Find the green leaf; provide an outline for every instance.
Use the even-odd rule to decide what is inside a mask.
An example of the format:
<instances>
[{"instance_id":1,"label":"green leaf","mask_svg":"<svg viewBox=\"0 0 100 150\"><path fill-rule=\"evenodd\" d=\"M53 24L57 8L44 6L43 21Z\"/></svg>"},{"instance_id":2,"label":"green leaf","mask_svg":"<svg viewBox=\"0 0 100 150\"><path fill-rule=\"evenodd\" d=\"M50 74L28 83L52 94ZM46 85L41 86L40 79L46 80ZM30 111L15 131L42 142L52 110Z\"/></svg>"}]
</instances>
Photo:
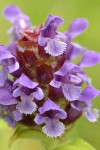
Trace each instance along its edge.
<instances>
[{"instance_id":1,"label":"green leaf","mask_svg":"<svg viewBox=\"0 0 100 150\"><path fill-rule=\"evenodd\" d=\"M41 150L51 150L57 147L59 143L60 144L61 143L61 139L59 138L50 138L45 135L42 133L40 128L28 128L24 126L20 125L18 125L18 126L14 133L9 142L9 147L11 147L14 141L19 138L30 138L34 140L36 140L40 142Z\"/></svg>"},{"instance_id":2,"label":"green leaf","mask_svg":"<svg viewBox=\"0 0 100 150\"><path fill-rule=\"evenodd\" d=\"M22 130L26 129L26 127L20 124L18 124L17 127L14 132L11 138L10 139L8 145L10 149L13 143L17 138L19 134Z\"/></svg>"},{"instance_id":3,"label":"green leaf","mask_svg":"<svg viewBox=\"0 0 100 150\"><path fill-rule=\"evenodd\" d=\"M94 148L88 143L80 139L78 139L70 144L66 144L55 149L53 150L97 150Z\"/></svg>"},{"instance_id":4,"label":"green leaf","mask_svg":"<svg viewBox=\"0 0 100 150\"><path fill-rule=\"evenodd\" d=\"M35 140L37 140L40 144L40 149L43 150L94 150L96 149L91 146L91 145L84 141L80 139L73 140L69 138L67 130L65 133L62 137L56 138L50 138L45 135L41 132L41 128L39 127L29 128L20 124L18 124L16 129L14 133L9 142L9 147L11 147L11 146L16 139L21 138L29 138ZM67 135L67 139L66 137Z\"/></svg>"}]
</instances>

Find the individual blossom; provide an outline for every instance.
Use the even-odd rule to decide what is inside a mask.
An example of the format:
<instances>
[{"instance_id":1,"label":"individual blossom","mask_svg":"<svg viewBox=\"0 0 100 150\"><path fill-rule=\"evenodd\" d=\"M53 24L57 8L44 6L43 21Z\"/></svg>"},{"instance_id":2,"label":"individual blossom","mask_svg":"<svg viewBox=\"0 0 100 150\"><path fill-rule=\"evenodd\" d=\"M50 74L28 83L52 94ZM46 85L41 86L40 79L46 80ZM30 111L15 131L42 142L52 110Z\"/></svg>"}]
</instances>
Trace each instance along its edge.
<instances>
[{"instance_id":1,"label":"individual blossom","mask_svg":"<svg viewBox=\"0 0 100 150\"><path fill-rule=\"evenodd\" d=\"M15 57L2 45L0 45L0 63L1 67L0 72L0 87L4 86L5 82L7 79L8 74L13 72L19 69L19 64L16 58L17 57Z\"/></svg>"},{"instance_id":2,"label":"individual blossom","mask_svg":"<svg viewBox=\"0 0 100 150\"><path fill-rule=\"evenodd\" d=\"M18 46L14 43L17 41L20 37L21 39L21 34L20 34L22 30L26 29L30 27L31 27L30 20L30 18L23 13L17 6L13 5L9 5L5 7L3 11L3 15L7 20L11 22L13 26L7 31L8 34L12 34L10 41L7 47L10 52L15 55L16 54L16 50Z\"/></svg>"},{"instance_id":3,"label":"individual blossom","mask_svg":"<svg viewBox=\"0 0 100 150\"><path fill-rule=\"evenodd\" d=\"M79 111L82 111L85 116L90 122L94 122L97 121L98 115L99 117L98 110L94 108L93 110L92 108L92 104L93 106L92 101L92 100L98 96L99 96L99 90L95 89L93 86L89 85L87 85L81 94L78 100L76 100L73 102L71 102L71 106L75 109Z\"/></svg>"},{"instance_id":4,"label":"individual blossom","mask_svg":"<svg viewBox=\"0 0 100 150\"><path fill-rule=\"evenodd\" d=\"M37 114L34 120L36 123L36 124L40 125L44 123L45 123L45 126L42 127L42 131L48 136L51 137L55 137L59 136L63 133L64 133L65 128L64 124L60 121L58 120L61 119L66 119L67 115L65 111L62 109L55 103L52 100L48 99L47 99L43 106L38 109L39 113L40 114Z\"/></svg>"},{"instance_id":5,"label":"individual blossom","mask_svg":"<svg viewBox=\"0 0 100 150\"><path fill-rule=\"evenodd\" d=\"M17 99L13 97L12 93L13 91L12 86L13 88L13 84L12 81L8 80L7 80L4 85L0 90L0 118L2 118L7 122L9 126L15 127L16 125L16 121L20 121L22 119L22 115L16 110L16 104L18 103Z\"/></svg>"},{"instance_id":6,"label":"individual blossom","mask_svg":"<svg viewBox=\"0 0 100 150\"><path fill-rule=\"evenodd\" d=\"M19 8L14 5L8 5L10 6L6 6L3 12L4 17L8 20L13 24L13 26L10 30L12 33L13 31L14 37L13 35L13 40L16 39L14 40L18 40L17 36L19 36L19 32L24 29L26 29L30 27L30 21L29 17L22 13L22 12Z\"/></svg>"},{"instance_id":7,"label":"individual blossom","mask_svg":"<svg viewBox=\"0 0 100 150\"><path fill-rule=\"evenodd\" d=\"M65 42L65 37L66 39L65 35L56 31L59 26L63 23L63 19L57 16L49 15L44 26L43 27L40 31L40 35L38 41L39 45L41 46L45 46L45 48L44 48L46 52L47 53L48 53L52 56L58 56L62 54L63 54L63 53L66 49L67 44Z\"/></svg>"},{"instance_id":8,"label":"individual blossom","mask_svg":"<svg viewBox=\"0 0 100 150\"><path fill-rule=\"evenodd\" d=\"M80 94L80 91L81 85L83 81L87 81L87 78L85 74L81 69L79 66L75 65L71 62L67 60L66 60L63 65L60 69L61 70L56 71L54 74L54 78L50 83L50 85L56 88L58 88L62 87L62 90L64 95L66 99L66 100L73 101L79 98Z\"/></svg>"},{"instance_id":9,"label":"individual blossom","mask_svg":"<svg viewBox=\"0 0 100 150\"><path fill-rule=\"evenodd\" d=\"M88 52L85 52L81 60L78 64L79 66L83 68L86 67L90 67L95 65L100 64L100 53L98 52L90 51L86 51Z\"/></svg>"},{"instance_id":10,"label":"individual blossom","mask_svg":"<svg viewBox=\"0 0 100 150\"><path fill-rule=\"evenodd\" d=\"M71 60L77 58L78 56L83 55L86 50L87 52L87 49L83 47L76 43L72 42L71 41L72 39L78 36L86 30L88 26L88 22L87 19L83 18L77 18L73 20L70 25L68 30L65 32L65 35L69 37L70 41L69 43L66 52L65 50L65 55L67 59Z\"/></svg>"},{"instance_id":11,"label":"individual blossom","mask_svg":"<svg viewBox=\"0 0 100 150\"><path fill-rule=\"evenodd\" d=\"M17 87L13 92L13 96L15 97L19 97L20 95L21 102L20 100L16 106L16 109L19 110L20 113L29 114L31 114L36 111L37 107L36 103L34 102L35 98L37 100L42 100L44 96L43 92L42 92L41 88L39 88L37 83L36 82L32 82L28 77L23 74L22 73L21 77L18 78L14 83L14 88ZM18 88L17 85L20 85Z\"/></svg>"},{"instance_id":12,"label":"individual blossom","mask_svg":"<svg viewBox=\"0 0 100 150\"><path fill-rule=\"evenodd\" d=\"M79 63L80 67L88 67L93 66L99 63L100 63L100 53L96 52L92 50L88 50L87 48L83 47L76 43L72 42L71 41L68 45L67 50L65 52L66 58L70 60L72 60L78 57L79 56L83 56L82 59ZM77 18L73 20L70 25L68 30L65 33L66 36L69 36L70 41L74 38L81 34L82 33L87 29L88 25L88 21L84 18Z\"/></svg>"}]
</instances>

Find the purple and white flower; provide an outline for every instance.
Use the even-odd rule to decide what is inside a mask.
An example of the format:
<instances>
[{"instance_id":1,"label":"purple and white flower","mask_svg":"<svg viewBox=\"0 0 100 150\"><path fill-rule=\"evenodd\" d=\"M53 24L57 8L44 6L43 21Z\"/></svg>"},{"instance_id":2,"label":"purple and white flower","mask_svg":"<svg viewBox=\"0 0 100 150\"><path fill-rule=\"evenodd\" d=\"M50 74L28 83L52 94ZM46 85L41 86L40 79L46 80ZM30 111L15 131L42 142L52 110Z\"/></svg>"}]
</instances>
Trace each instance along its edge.
<instances>
[{"instance_id":1,"label":"purple and white flower","mask_svg":"<svg viewBox=\"0 0 100 150\"><path fill-rule=\"evenodd\" d=\"M2 118L7 122L9 126L15 127L16 125L16 121L20 121L22 118L22 114L21 116L20 112L17 111L15 106L18 102L16 98L14 98L12 94L13 88L12 90L13 84L10 80L7 80L4 85L0 90L0 118Z\"/></svg>"},{"instance_id":2,"label":"purple and white flower","mask_svg":"<svg viewBox=\"0 0 100 150\"><path fill-rule=\"evenodd\" d=\"M92 109L92 104L93 106L92 101L92 100L98 96L99 96L99 90L95 89L93 86L89 85L87 85L81 94L78 100L75 101L71 103L71 106L75 109L79 111L83 111L83 112L85 116L90 122L94 122L97 121L98 115L99 117L98 110L96 109Z\"/></svg>"},{"instance_id":3,"label":"purple and white flower","mask_svg":"<svg viewBox=\"0 0 100 150\"><path fill-rule=\"evenodd\" d=\"M50 85L56 88L58 88L62 87L62 90L64 95L66 99L66 100L71 101L73 101L79 98L81 90L80 92L80 90L82 82L85 81L86 83L87 79L87 78L85 74L81 69L79 66L75 65L71 62L69 61L65 61L63 65L60 69L61 70L56 71L54 74L54 78L50 83Z\"/></svg>"},{"instance_id":4,"label":"purple and white flower","mask_svg":"<svg viewBox=\"0 0 100 150\"><path fill-rule=\"evenodd\" d=\"M15 81L13 87L14 85L14 89L17 85L21 85L20 86L16 88L13 92L13 96L15 97L19 97L20 96L21 101L19 101L16 107L17 111L18 109L20 113L29 114L31 114L35 112L37 108L37 106L35 102L34 103L35 98L37 100L42 100L44 96L43 92L42 92L41 88L39 88L37 83L36 82L32 82L28 77L23 74L22 74L20 78L19 78Z\"/></svg>"},{"instance_id":5,"label":"purple and white flower","mask_svg":"<svg viewBox=\"0 0 100 150\"><path fill-rule=\"evenodd\" d=\"M8 51L7 50L3 45L0 45L0 63L1 67L0 72L0 87L4 86L5 82L7 79L8 73L12 73L17 70L19 69L19 64L16 58L17 57L15 57Z\"/></svg>"},{"instance_id":6,"label":"purple and white flower","mask_svg":"<svg viewBox=\"0 0 100 150\"><path fill-rule=\"evenodd\" d=\"M30 27L30 21L29 17L22 13L22 12L19 8L14 5L9 5L7 6L6 6L3 12L4 17L8 20L13 24L13 25L12 29L11 27L8 33L13 33L13 38L12 36L13 40L14 41L18 40L19 32L24 29L26 29Z\"/></svg>"},{"instance_id":7,"label":"purple and white flower","mask_svg":"<svg viewBox=\"0 0 100 150\"><path fill-rule=\"evenodd\" d=\"M58 120L61 119L66 119L67 115L65 111L62 109L55 103L52 100L48 99L47 99L43 106L38 109L39 110L39 114L37 114L34 120L36 123L36 124L40 125L44 123L46 124L46 125L42 127L42 131L48 136L51 137L55 137L59 136L64 133L65 127L63 123Z\"/></svg>"},{"instance_id":8,"label":"purple and white flower","mask_svg":"<svg viewBox=\"0 0 100 150\"><path fill-rule=\"evenodd\" d=\"M59 26L63 23L63 19L57 16L49 15L44 26L40 31L40 35L38 41L39 45L44 46L46 47L44 48L46 52L47 53L48 53L52 56L58 56L62 54L63 54L63 53L66 49L67 44L65 42L66 36L64 34L57 32L56 31Z\"/></svg>"}]
</instances>

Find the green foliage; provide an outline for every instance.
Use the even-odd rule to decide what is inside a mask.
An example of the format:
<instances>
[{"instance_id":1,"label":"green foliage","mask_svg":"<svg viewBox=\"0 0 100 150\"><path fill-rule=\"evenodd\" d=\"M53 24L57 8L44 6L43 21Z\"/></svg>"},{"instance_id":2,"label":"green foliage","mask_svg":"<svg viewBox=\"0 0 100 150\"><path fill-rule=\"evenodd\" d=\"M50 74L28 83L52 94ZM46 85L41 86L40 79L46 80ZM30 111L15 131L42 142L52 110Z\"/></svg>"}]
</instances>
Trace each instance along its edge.
<instances>
[{"instance_id":1,"label":"green foliage","mask_svg":"<svg viewBox=\"0 0 100 150\"><path fill-rule=\"evenodd\" d=\"M41 132L40 128L27 128L26 126L20 125L18 123L18 128L17 126L16 130L12 136L9 142L9 147L11 147L14 141L19 138L30 138L34 140L36 140L40 142L41 149L45 150L49 149L47 150L51 150L54 149L59 143L60 145L61 140L60 142L60 138L57 138L53 139L55 138L50 138L45 135Z\"/></svg>"},{"instance_id":2,"label":"green foliage","mask_svg":"<svg viewBox=\"0 0 100 150\"><path fill-rule=\"evenodd\" d=\"M40 143L41 150L96 150L93 147L86 142L85 142L82 140L78 139L74 141L68 140L67 142L66 136L63 136L58 138L50 138L45 135L41 132L40 128L27 128L26 126L20 125L18 123L18 125L15 132L14 133L9 142L9 147L11 147L11 146L16 139L21 138L31 138L31 139L39 141ZM68 133L66 131L65 135Z\"/></svg>"},{"instance_id":3,"label":"green foliage","mask_svg":"<svg viewBox=\"0 0 100 150\"><path fill-rule=\"evenodd\" d=\"M66 144L55 149L53 150L95 150L91 145L84 141L80 139L77 139L77 140L73 142L70 144Z\"/></svg>"}]
</instances>

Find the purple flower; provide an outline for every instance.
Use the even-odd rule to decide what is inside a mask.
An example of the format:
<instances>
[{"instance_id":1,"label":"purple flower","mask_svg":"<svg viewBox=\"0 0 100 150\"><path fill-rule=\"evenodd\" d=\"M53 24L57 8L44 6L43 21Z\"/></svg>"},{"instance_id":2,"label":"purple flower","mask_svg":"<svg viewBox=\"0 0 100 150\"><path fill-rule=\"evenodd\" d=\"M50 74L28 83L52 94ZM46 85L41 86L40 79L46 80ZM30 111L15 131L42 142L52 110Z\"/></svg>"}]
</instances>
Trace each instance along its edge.
<instances>
[{"instance_id":1,"label":"purple flower","mask_svg":"<svg viewBox=\"0 0 100 150\"><path fill-rule=\"evenodd\" d=\"M73 20L70 25L68 31L65 32L66 37L69 37L70 40L76 37L82 33L87 29L88 25L88 21L84 18L77 18ZM70 42L69 42L68 46L65 52L66 58L70 60L73 59L74 59L79 56L84 54L85 51L87 51L87 49L82 47L78 44Z\"/></svg>"},{"instance_id":2,"label":"purple flower","mask_svg":"<svg viewBox=\"0 0 100 150\"><path fill-rule=\"evenodd\" d=\"M88 22L87 19L83 18L77 18L73 20L70 25L68 30L66 33L66 35L68 31L68 33L69 33L71 38L74 38L79 35L86 30L88 26Z\"/></svg>"},{"instance_id":3,"label":"purple flower","mask_svg":"<svg viewBox=\"0 0 100 150\"><path fill-rule=\"evenodd\" d=\"M34 100L34 99L33 95L29 95L28 97L25 93L22 93L21 96L21 102L18 103L16 107L17 111L18 109L20 113L29 114L31 114L35 112L37 108L37 106L33 100Z\"/></svg>"},{"instance_id":4,"label":"purple flower","mask_svg":"<svg viewBox=\"0 0 100 150\"><path fill-rule=\"evenodd\" d=\"M0 89L0 104L3 105L7 106L17 104L17 102L16 97L15 99L12 95L12 87L13 83L9 80L6 80L6 81L3 87L1 88Z\"/></svg>"},{"instance_id":5,"label":"purple flower","mask_svg":"<svg viewBox=\"0 0 100 150\"><path fill-rule=\"evenodd\" d=\"M90 122L94 122L97 121L98 115L98 110L96 109L92 109L92 102L91 101L98 96L99 96L99 90L95 89L93 86L89 85L87 85L81 94L78 100L75 101L71 103L71 106L75 109L79 111L83 111L83 112L85 116Z\"/></svg>"},{"instance_id":6,"label":"purple flower","mask_svg":"<svg viewBox=\"0 0 100 150\"><path fill-rule=\"evenodd\" d=\"M82 113L83 112L76 109L71 106L71 103L70 103L66 106L65 110L67 113L67 117L64 121L64 124L68 126L68 125L73 123L74 122L79 118L81 117Z\"/></svg>"},{"instance_id":7,"label":"purple flower","mask_svg":"<svg viewBox=\"0 0 100 150\"><path fill-rule=\"evenodd\" d=\"M69 61L65 61L63 65L60 70L56 71L54 74L54 78L50 83L50 85L56 88L58 88L62 87L62 90L64 95L67 100L72 101L78 99L80 95L80 86L82 82L87 80L87 78L83 71L76 65L75 65Z\"/></svg>"},{"instance_id":8,"label":"purple flower","mask_svg":"<svg viewBox=\"0 0 100 150\"><path fill-rule=\"evenodd\" d=\"M72 60L77 58L78 57L82 55L83 57L84 53L88 50L87 49L76 43L71 42L68 46L66 51L65 52L66 57L68 60Z\"/></svg>"},{"instance_id":9,"label":"purple flower","mask_svg":"<svg viewBox=\"0 0 100 150\"><path fill-rule=\"evenodd\" d=\"M66 38L64 34L57 32L56 31L58 27L59 26L63 23L63 19L57 16L49 15L46 22L44 26L40 31L40 35L38 41L39 45L41 46L45 46L45 48L44 48L46 52L47 53L48 53L53 56L58 56L62 54L66 49L67 44L65 42L65 38Z\"/></svg>"},{"instance_id":10,"label":"purple flower","mask_svg":"<svg viewBox=\"0 0 100 150\"><path fill-rule=\"evenodd\" d=\"M13 39L14 37L16 41L17 37L17 36L19 36L19 34L20 30L29 28L30 26L30 21L29 23L30 20L28 16L24 15L20 9L14 5L8 5L10 6L6 6L3 12L4 17L8 20L13 24L13 26L9 31L9 32L13 32L14 36L13 34Z\"/></svg>"},{"instance_id":11,"label":"purple flower","mask_svg":"<svg viewBox=\"0 0 100 150\"><path fill-rule=\"evenodd\" d=\"M12 35L9 43L7 47L8 50L13 54L17 53L16 52L16 49L18 49L18 47L15 43L15 41L16 41L22 37L21 32L21 31L30 27L31 25L30 26L30 21L29 17L22 13L22 12L19 8L14 5L9 5L5 7L3 11L3 14L6 19L10 21L13 25L7 32L9 34L13 33L12 34Z\"/></svg>"},{"instance_id":12,"label":"purple flower","mask_svg":"<svg viewBox=\"0 0 100 150\"><path fill-rule=\"evenodd\" d=\"M76 58L81 55L83 56L82 60L79 63L80 67L88 67L93 66L99 63L100 63L100 53L94 52L95 51L90 51L83 47L78 44L70 42L65 53L67 59L71 60ZM74 20L73 20L67 32L65 32L65 35L70 37L70 39L72 39L76 37L86 30L88 26L88 21L84 18L78 18Z\"/></svg>"},{"instance_id":13,"label":"purple flower","mask_svg":"<svg viewBox=\"0 0 100 150\"><path fill-rule=\"evenodd\" d=\"M67 116L66 112L62 109L56 104L51 100L49 99L47 99L43 106L38 109L39 110L39 114L37 114L34 120L36 123L36 124L40 125L44 123L46 124L43 128L42 126L42 130L47 136L51 137L55 137L60 136L63 132L64 134L65 127L63 123L58 120L61 119L65 119Z\"/></svg>"},{"instance_id":14,"label":"purple flower","mask_svg":"<svg viewBox=\"0 0 100 150\"><path fill-rule=\"evenodd\" d=\"M2 87L4 85L8 75L8 73L12 73L18 69L19 68L19 64L14 56L8 51L7 50L3 45L0 45L0 64L2 67L0 70L0 87Z\"/></svg>"},{"instance_id":15,"label":"purple flower","mask_svg":"<svg viewBox=\"0 0 100 150\"><path fill-rule=\"evenodd\" d=\"M2 118L6 121L7 121L9 126L15 127L16 123L16 121L20 121L22 119L22 115L21 115L19 111L18 113L15 106L18 102L17 99L12 96L12 90L13 92L12 88L13 84L10 80L7 80L4 85L0 90L0 118ZM15 116L16 113L16 118Z\"/></svg>"},{"instance_id":16,"label":"purple flower","mask_svg":"<svg viewBox=\"0 0 100 150\"><path fill-rule=\"evenodd\" d=\"M100 53L92 51L88 51L86 52L85 52L81 60L78 65L81 67L90 67L98 64L99 63L100 65Z\"/></svg>"},{"instance_id":17,"label":"purple flower","mask_svg":"<svg viewBox=\"0 0 100 150\"><path fill-rule=\"evenodd\" d=\"M4 110L3 118L8 124L10 126L14 128L16 127L16 122L22 120L22 115L19 111L15 110L12 110L13 106L11 107L12 106L9 106L5 107L5 112ZM3 105L2 107L4 107Z\"/></svg>"},{"instance_id":18,"label":"purple flower","mask_svg":"<svg viewBox=\"0 0 100 150\"><path fill-rule=\"evenodd\" d=\"M22 12L17 6L13 5L9 5L5 7L3 11L3 14L6 19L10 21L13 25L7 32L9 34L13 33L12 34L12 36L11 36L9 44L7 46L8 51L9 51L13 54L15 55L16 53L16 49L18 49L18 47L15 43L15 41L16 41L21 38L22 35L20 34L23 29L26 29L30 27L30 21L29 17L23 14Z\"/></svg>"},{"instance_id":19,"label":"purple flower","mask_svg":"<svg viewBox=\"0 0 100 150\"><path fill-rule=\"evenodd\" d=\"M13 117L15 121L19 121L22 120L22 114L17 110L15 110L11 113L13 113Z\"/></svg>"},{"instance_id":20,"label":"purple flower","mask_svg":"<svg viewBox=\"0 0 100 150\"><path fill-rule=\"evenodd\" d=\"M18 103L16 107L17 111L18 109L20 113L29 114L31 114L35 112L37 108L37 106L35 102L34 103L35 98L37 100L42 100L44 96L43 92L42 92L41 88L39 88L37 83L36 82L32 82L28 77L23 74L22 73L21 77L16 80L14 84L14 88L18 85L20 85L20 87L18 87L13 91L13 95L14 97L18 97L20 96L21 101L19 102Z\"/></svg>"}]
</instances>

